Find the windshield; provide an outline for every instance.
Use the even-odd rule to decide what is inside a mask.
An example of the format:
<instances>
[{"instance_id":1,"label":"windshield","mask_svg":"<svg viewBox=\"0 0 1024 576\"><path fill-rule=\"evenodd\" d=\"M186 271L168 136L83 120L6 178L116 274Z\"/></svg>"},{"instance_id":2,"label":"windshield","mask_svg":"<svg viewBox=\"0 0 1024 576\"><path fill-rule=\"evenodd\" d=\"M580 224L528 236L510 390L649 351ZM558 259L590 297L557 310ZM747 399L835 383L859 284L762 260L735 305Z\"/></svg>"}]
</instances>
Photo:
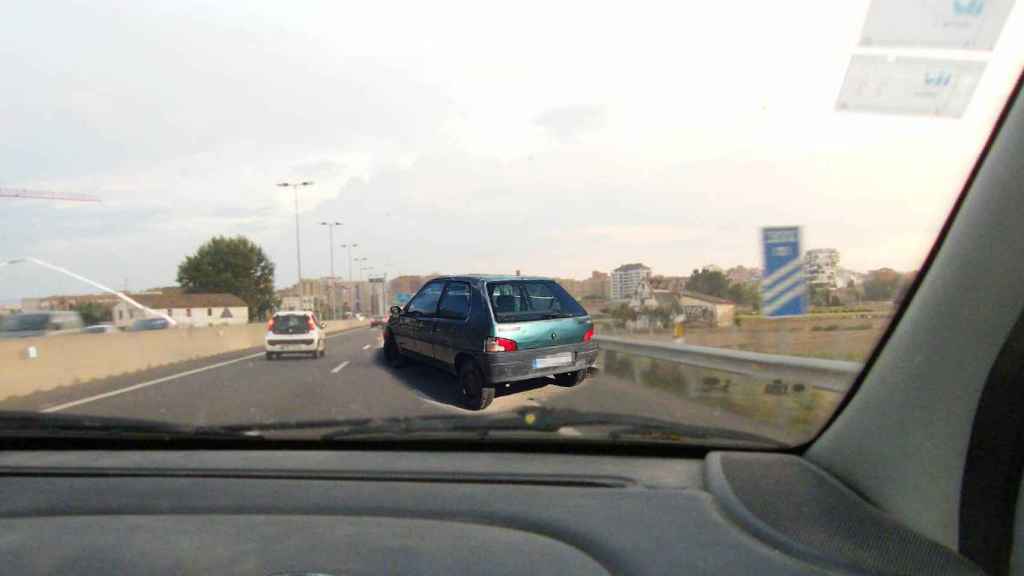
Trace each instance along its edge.
<instances>
[{"instance_id":1,"label":"windshield","mask_svg":"<svg viewBox=\"0 0 1024 576\"><path fill-rule=\"evenodd\" d=\"M586 312L568 293L554 282L546 281L519 281L515 282L494 282L487 285L490 300L495 319L498 323L527 321L555 317L570 317L585 316Z\"/></svg>"},{"instance_id":2,"label":"windshield","mask_svg":"<svg viewBox=\"0 0 1024 576\"><path fill-rule=\"evenodd\" d=\"M560 3L492 9L473 2L389 3L97 0L86 3L15 2L0 19L0 127L0 202L4 211L0 260L0 433L6 411L61 417L67 435L76 416L130 419L110 428L112 436L149 421L220 438L226 429L258 438L409 440L451 434L468 443L511 437L549 441L783 447L814 439L837 410L905 300L1024 67L1024 15L1016 2L860 0L845 2ZM18 434L44 432L22 417Z\"/></svg>"}]
</instances>

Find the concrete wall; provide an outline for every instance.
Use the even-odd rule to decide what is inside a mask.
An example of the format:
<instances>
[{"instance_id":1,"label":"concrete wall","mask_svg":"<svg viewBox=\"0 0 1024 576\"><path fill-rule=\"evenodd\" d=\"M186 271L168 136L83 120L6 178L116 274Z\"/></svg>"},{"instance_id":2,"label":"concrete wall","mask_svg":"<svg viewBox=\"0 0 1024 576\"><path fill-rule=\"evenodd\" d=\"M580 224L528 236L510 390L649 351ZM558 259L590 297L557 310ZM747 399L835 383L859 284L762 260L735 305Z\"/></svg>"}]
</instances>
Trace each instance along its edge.
<instances>
[{"instance_id":1,"label":"concrete wall","mask_svg":"<svg viewBox=\"0 0 1024 576\"><path fill-rule=\"evenodd\" d=\"M265 323L236 326L221 326L205 328L179 328L146 332L99 334L77 334L25 339L0 340L0 400L87 381L229 352L263 346ZM332 332L367 325L367 321L345 320L328 323L327 331ZM36 358L29 358L29 348L35 348Z\"/></svg>"}]
</instances>

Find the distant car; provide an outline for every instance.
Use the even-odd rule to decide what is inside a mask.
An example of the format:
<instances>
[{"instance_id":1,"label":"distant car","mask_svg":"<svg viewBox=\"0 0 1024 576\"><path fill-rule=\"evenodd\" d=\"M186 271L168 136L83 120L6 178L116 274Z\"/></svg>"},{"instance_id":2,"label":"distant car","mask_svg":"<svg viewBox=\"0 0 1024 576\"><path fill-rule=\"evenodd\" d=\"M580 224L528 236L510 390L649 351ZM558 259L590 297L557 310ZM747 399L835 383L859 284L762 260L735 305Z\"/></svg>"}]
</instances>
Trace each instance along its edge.
<instances>
[{"instance_id":1,"label":"distant car","mask_svg":"<svg viewBox=\"0 0 1024 576\"><path fill-rule=\"evenodd\" d=\"M164 318L143 318L135 320L127 330L133 332L142 331L151 331L169 329L171 326L170 322Z\"/></svg>"},{"instance_id":2,"label":"distant car","mask_svg":"<svg viewBox=\"0 0 1024 576\"><path fill-rule=\"evenodd\" d=\"M371 319L370 324L371 327L384 326L387 324L387 318L378 316L376 316Z\"/></svg>"},{"instance_id":3,"label":"distant car","mask_svg":"<svg viewBox=\"0 0 1024 576\"><path fill-rule=\"evenodd\" d=\"M326 342L324 330L326 325L318 320L313 311L283 311L276 313L268 323L265 339L265 354L267 360L272 360L284 354L308 354L314 358L323 357L326 353Z\"/></svg>"},{"instance_id":4,"label":"distant car","mask_svg":"<svg viewBox=\"0 0 1024 576\"><path fill-rule=\"evenodd\" d=\"M35 337L79 332L83 325L82 318L78 312L70 311L45 311L16 314L4 317L0 321L0 338L12 338Z\"/></svg>"},{"instance_id":5,"label":"distant car","mask_svg":"<svg viewBox=\"0 0 1024 576\"><path fill-rule=\"evenodd\" d=\"M113 333L118 331L117 327L112 324L102 323L87 326L81 330L82 333L93 334L104 334Z\"/></svg>"},{"instance_id":6,"label":"distant car","mask_svg":"<svg viewBox=\"0 0 1024 576\"><path fill-rule=\"evenodd\" d=\"M467 408L478 410L488 407L494 397L496 384L553 375L559 385L573 386L581 382L595 362L598 352L592 319L583 307L557 283L550 279L513 276L459 276L434 279L422 287L404 308L393 306L384 337L384 357L390 365L397 367L407 358L424 360L456 374Z\"/></svg>"}]
</instances>

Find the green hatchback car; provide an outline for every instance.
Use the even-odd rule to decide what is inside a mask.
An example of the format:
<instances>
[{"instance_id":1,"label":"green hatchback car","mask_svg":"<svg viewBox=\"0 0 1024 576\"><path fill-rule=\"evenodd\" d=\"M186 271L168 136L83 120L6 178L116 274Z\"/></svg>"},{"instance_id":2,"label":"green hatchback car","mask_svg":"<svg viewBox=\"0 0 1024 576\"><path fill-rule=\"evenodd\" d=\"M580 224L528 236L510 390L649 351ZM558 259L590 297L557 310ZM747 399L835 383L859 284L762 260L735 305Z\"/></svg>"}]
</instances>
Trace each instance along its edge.
<instances>
[{"instance_id":1,"label":"green hatchback car","mask_svg":"<svg viewBox=\"0 0 1024 576\"><path fill-rule=\"evenodd\" d=\"M584 308L556 282L548 278L511 276L453 276L433 279L422 287L404 307L393 306L384 333L384 356L390 366L399 367L409 358L437 365L456 375L468 409L484 409L494 400L496 384L552 376L559 385L574 386L582 381L594 364L598 351L592 320Z\"/></svg>"}]
</instances>

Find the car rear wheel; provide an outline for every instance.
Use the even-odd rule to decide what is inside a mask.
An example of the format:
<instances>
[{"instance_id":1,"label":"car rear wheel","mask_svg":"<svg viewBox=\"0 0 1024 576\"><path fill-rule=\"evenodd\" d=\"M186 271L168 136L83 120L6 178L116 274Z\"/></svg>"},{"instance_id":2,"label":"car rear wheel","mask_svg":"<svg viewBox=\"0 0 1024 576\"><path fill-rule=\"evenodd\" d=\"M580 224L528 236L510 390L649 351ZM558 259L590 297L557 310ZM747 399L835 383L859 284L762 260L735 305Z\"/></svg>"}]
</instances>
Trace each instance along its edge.
<instances>
[{"instance_id":1,"label":"car rear wheel","mask_svg":"<svg viewBox=\"0 0 1024 576\"><path fill-rule=\"evenodd\" d=\"M492 403L495 395L495 388L485 381L484 377L476 362L469 360L461 362L458 368L458 380L462 393L465 407L471 410L483 410Z\"/></svg>"},{"instance_id":2,"label":"car rear wheel","mask_svg":"<svg viewBox=\"0 0 1024 576\"><path fill-rule=\"evenodd\" d=\"M270 361L275 359L276 357L277 356L273 353L269 351L265 353L266 360Z\"/></svg>"},{"instance_id":3,"label":"car rear wheel","mask_svg":"<svg viewBox=\"0 0 1024 576\"><path fill-rule=\"evenodd\" d=\"M572 387L577 385L585 379L587 372L586 370L579 370L577 371L555 375L555 380L557 385L565 387Z\"/></svg>"}]
</instances>

